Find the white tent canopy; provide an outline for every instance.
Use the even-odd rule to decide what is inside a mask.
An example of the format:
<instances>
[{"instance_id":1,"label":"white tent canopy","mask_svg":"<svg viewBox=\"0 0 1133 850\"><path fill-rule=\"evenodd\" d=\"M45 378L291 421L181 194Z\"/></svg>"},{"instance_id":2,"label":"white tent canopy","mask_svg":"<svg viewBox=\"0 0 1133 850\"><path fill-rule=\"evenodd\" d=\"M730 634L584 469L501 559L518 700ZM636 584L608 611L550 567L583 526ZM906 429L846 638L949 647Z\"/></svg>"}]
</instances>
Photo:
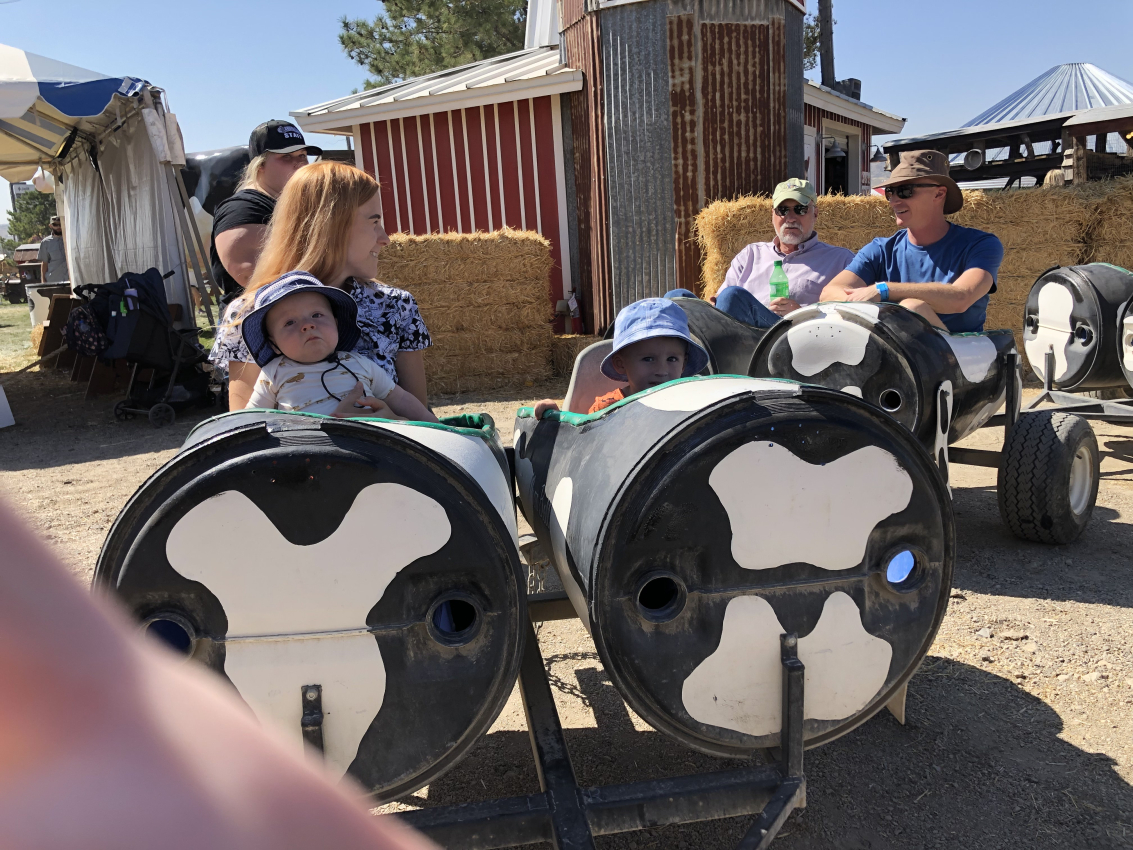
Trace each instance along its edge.
<instances>
[{"instance_id":1,"label":"white tent canopy","mask_svg":"<svg viewBox=\"0 0 1133 850\"><path fill-rule=\"evenodd\" d=\"M0 175L12 181L28 180L40 167L54 175L72 284L107 283L127 272L142 272L151 267L175 273L166 281L167 301L182 304L184 318L191 320L192 310L180 222L181 203L170 166L184 164L183 146L175 118L165 111L161 91L140 79L107 76L0 44Z\"/></svg>"}]
</instances>

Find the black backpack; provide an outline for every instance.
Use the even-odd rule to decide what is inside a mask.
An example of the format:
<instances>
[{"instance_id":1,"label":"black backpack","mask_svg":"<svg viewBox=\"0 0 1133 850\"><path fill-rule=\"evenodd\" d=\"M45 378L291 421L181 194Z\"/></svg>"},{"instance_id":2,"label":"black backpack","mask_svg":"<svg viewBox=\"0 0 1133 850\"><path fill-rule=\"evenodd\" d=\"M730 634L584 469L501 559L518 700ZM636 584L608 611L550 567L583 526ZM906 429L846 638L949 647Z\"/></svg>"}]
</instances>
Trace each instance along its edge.
<instances>
[{"instance_id":1,"label":"black backpack","mask_svg":"<svg viewBox=\"0 0 1133 850\"><path fill-rule=\"evenodd\" d=\"M104 330L110 344L98 355L106 361L124 358L130 362L162 370L171 369L173 353L177 350L180 340L173 329L169 314L163 277L157 269L151 268L142 274L126 273L117 281L101 285L86 285L78 288L77 294L88 300L89 309Z\"/></svg>"}]
</instances>

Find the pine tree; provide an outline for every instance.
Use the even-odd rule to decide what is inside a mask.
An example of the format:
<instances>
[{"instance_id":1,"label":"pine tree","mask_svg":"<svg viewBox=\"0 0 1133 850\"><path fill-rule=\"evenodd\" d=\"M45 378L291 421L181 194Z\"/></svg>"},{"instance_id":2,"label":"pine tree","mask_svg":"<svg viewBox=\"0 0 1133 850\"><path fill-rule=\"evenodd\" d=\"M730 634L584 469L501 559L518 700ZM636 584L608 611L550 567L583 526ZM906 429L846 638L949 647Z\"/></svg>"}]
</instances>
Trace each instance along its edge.
<instances>
[{"instance_id":1,"label":"pine tree","mask_svg":"<svg viewBox=\"0 0 1133 850\"><path fill-rule=\"evenodd\" d=\"M372 76L364 85L369 89L520 50L524 46L527 0L385 0L383 10L373 21L342 18L339 42L350 58L367 69Z\"/></svg>"},{"instance_id":2,"label":"pine tree","mask_svg":"<svg viewBox=\"0 0 1133 850\"><path fill-rule=\"evenodd\" d=\"M0 240L0 252L11 255L18 245L36 241L48 233L50 219L57 211L54 194L43 194L37 191L30 191L22 194L15 199L12 209L8 213L8 228L11 239Z\"/></svg>"}]
</instances>

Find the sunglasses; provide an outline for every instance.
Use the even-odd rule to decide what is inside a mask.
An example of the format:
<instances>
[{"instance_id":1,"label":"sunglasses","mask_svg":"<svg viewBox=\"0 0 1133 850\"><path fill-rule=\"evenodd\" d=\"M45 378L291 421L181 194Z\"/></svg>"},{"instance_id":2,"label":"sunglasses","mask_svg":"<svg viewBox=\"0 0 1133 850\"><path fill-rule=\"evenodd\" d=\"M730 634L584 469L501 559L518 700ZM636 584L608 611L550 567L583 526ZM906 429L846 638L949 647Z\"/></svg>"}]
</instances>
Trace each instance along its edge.
<instances>
[{"instance_id":1,"label":"sunglasses","mask_svg":"<svg viewBox=\"0 0 1133 850\"><path fill-rule=\"evenodd\" d=\"M781 206L774 209L774 213L779 217L785 217L789 212L793 211L796 216L801 217L807 214L810 208L810 205L796 205L792 206Z\"/></svg>"},{"instance_id":2,"label":"sunglasses","mask_svg":"<svg viewBox=\"0 0 1133 850\"><path fill-rule=\"evenodd\" d=\"M909 199L914 195L917 188L940 188L942 184L905 184L895 187L886 187L884 191L886 199L888 199L895 195L898 199Z\"/></svg>"}]
</instances>

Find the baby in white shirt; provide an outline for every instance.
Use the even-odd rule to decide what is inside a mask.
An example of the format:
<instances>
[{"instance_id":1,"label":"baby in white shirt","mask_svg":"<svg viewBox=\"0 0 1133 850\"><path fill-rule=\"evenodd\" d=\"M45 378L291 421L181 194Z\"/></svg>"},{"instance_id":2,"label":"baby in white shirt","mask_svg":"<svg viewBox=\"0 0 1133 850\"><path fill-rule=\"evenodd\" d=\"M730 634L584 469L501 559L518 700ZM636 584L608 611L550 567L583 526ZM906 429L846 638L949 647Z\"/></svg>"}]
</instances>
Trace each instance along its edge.
<instances>
[{"instance_id":1,"label":"baby in white shirt","mask_svg":"<svg viewBox=\"0 0 1133 850\"><path fill-rule=\"evenodd\" d=\"M374 362L349 351L359 340L356 303L345 291L323 285L306 272L291 272L256 292L254 309L243 318L241 330L245 343L262 370L246 407L326 414L349 418L362 417L438 422L437 418L414 396L395 384L389 374Z\"/></svg>"}]
</instances>

